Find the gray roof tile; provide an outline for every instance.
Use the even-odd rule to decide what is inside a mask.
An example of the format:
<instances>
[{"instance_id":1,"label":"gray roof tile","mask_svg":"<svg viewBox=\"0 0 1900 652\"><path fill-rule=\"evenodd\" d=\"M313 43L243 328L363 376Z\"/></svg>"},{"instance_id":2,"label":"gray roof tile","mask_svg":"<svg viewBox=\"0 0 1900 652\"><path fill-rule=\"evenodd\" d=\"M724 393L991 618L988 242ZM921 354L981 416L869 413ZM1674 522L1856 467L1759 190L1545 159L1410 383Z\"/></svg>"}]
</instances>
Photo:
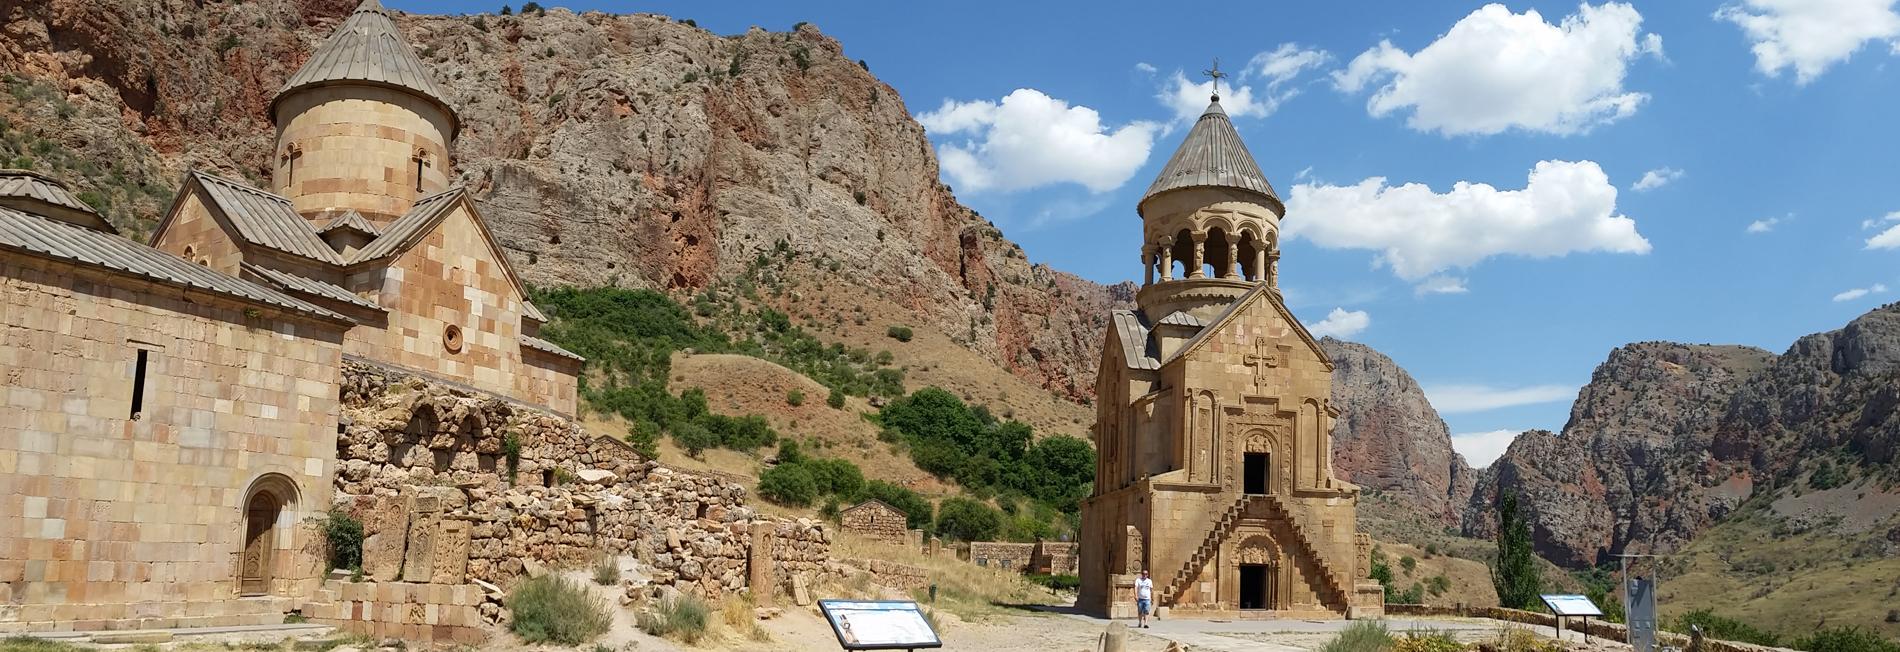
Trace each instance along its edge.
<instances>
[{"instance_id":1,"label":"gray roof tile","mask_svg":"<svg viewBox=\"0 0 1900 652\"><path fill-rule=\"evenodd\" d=\"M250 281L226 275L117 235L85 228L49 218L0 207L0 249L72 263L102 268L167 284L192 288L254 303L262 304L337 321L349 321L345 316Z\"/></svg>"},{"instance_id":2,"label":"gray roof tile","mask_svg":"<svg viewBox=\"0 0 1900 652\"><path fill-rule=\"evenodd\" d=\"M520 341L523 346L575 360L584 362L585 358L548 341L537 337L526 335L520 335Z\"/></svg>"},{"instance_id":3,"label":"gray roof tile","mask_svg":"<svg viewBox=\"0 0 1900 652\"><path fill-rule=\"evenodd\" d=\"M1194 327L1198 328L1207 325L1202 320L1189 313L1182 311L1177 311L1169 314L1161 319L1158 324L1162 325L1183 326Z\"/></svg>"},{"instance_id":4,"label":"gray roof tile","mask_svg":"<svg viewBox=\"0 0 1900 652\"><path fill-rule=\"evenodd\" d=\"M1111 313L1111 322L1118 333L1123 355L1128 367L1133 369L1154 370L1159 369L1160 365L1157 359L1148 352L1150 341L1149 335L1150 329L1143 323L1139 314L1131 310L1116 310Z\"/></svg>"},{"instance_id":5,"label":"gray roof tile","mask_svg":"<svg viewBox=\"0 0 1900 652\"><path fill-rule=\"evenodd\" d=\"M336 217L319 230L319 234L327 234L333 230L344 229L354 230L372 237L380 235L381 231L371 222L354 209L348 209L340 216Z\"/></svg>"},{"instance_id":6,"label":"gray roof tile","mask_svg":"<svg viewBox=\"0 0 1900 652\"><path fill-rule=\"evenodd\" d=\"M374 302L359 296L343 288L330 283L256 265L245 263L242 268L265 279L269 284L284 290L301 294L321 297L379 311L384 309Z\"/></svg>"},{"instance_id":7,"label":"gray roof tile","mask_svg":"<svg viewBox=\"0 0 1900 652\"><path fill-rule=\"evenodd\" d=\"M407 245L411 239L420 235L436 222L446 208L453 206L464 191L463 187L455 186L441 192L418 199L407 213L390 224L381 235L351 256L348 263L355 264L382 258L398 253Z\"/></svg>"},{"instance_id":8,"label":"gray roof tile","mask_svg":"<svg viewBox=\"0 0 1900 652\"><path fill-rule=\"evenodd\" d=\"M298 213L289 199L236 181L199 171L191 171L191 176L200 182L213 202L235 225L244 239L253 244L330 264L343 264L343 260L318 234L311 224Z\"/></svg>"},{"instance_id":9,"label":"gray roof tile","mask_svg":"<svg viewBox=\"0 0 1900 652\"><path fill-rule=\"evenodd\" d=\"M1240 138L1216 98L1197 121L1183 142L1143 196L1143 201L1163 192L1182 188L1214 186L1236 188L1261 193L1278 202L1279 198Z\"/></svg>"},{"instance_id":10,"label":"gray roof tile","mask_svg":"<svg viewBox=\"0 0 1900 652\"><path fill-rule=\"evenodd\" d=\"M522 303L524 316L541 323L547 323L548 319L532 302L524 300Z\"/></svg>"},{"instance_id":11,"label":"gray roof tile","mask_svg":"<svg viewBox=\"0 0 1900 652\"><path fill-rule=\"evenodd\" d=\"M0 169L0 203L30 212L29 204L39 203L69 210L83 215L68 215L85 220L85 226L117 233L116 229L99 216L96 210L78 198L61 181L34 171L15 169Z\"/></svg>"},{"instance_id":12,"label":"gray roof tile","mask_svg":"<svg viewBox=\"0 0 1900 652\"><path fill-rule=\"evenodd\" d=\"M451 122L457 119L443 92L403 37L394 23L390 12L376 0L364 0L336 30L289 79L277 95L278 102L297 89L346 82L362 82L407 91L437 104L449 114Z\"/></svg>"}]
</instances>

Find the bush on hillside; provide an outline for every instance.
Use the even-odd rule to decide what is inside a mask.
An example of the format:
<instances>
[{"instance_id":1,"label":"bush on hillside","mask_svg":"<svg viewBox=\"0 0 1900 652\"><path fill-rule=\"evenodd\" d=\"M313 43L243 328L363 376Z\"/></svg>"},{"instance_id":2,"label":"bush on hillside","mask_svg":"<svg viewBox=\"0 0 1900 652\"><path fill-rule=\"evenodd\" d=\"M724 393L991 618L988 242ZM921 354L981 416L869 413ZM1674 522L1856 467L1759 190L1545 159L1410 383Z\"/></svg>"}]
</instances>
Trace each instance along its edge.
<instances>
[{"instance_id":1,"label":"bush on hillside","mask_svg":"<svg viewBox=\"0 0 1900 652\"><path fill-rule=\"evenodd\" d=\"M799 407L804 403L805 395L801 390L794 389L788 391L786 395L786 403L792 407Z\"/></svg>"},{"instance_id":2,"label":"bush on hillside","mask_svg":"<svg viewBox=\"0 0 1900 652\"><path fill-rule=\"evenodd\" d=\"M760 474L758 490L759 495L777 504L800 507L809 506L820 494L817 485L808 469L802 464L780 464Z\"/></svg>"},{"instance_id":3,"label":"bush on hillside","mask_svg":"<svg viewBox=\"0 0 1900 652\"><path fill-rule=\"evenodd\" d=\"M1744 642L1768 646L1781 646L1780 637L1774 633L1759 629L1742 621L1717 615L1711 609L1699 609L1682 614L1675 621L1671 631L1687 634L1698 626L1706 637L1724 640Z\"/></svg>"},{"instance_id":4,"label":"bush on hillside","mask_svg":"<svg viewBox=\"0 0 1900 652\"><path fill-rule=\"evenodd\" d=\"M1075 513L1093 485L1094 459L1093 447L1079 438L1057 435L1035 441L1031 427L1016 421L999 421L985 407L971 407L949 392L933 386L892 401L881 410L877 421L909 444L912 460L919 468L941 478L954 480L978 495L1019 494L1050 505L1065 513Z\"/></svg>"},{"instance_id":5,"label":"bush on hillside","mask_svg":"<svg viewBox=\"0 0 1900 652\"><path fill-rule=\"evenodd\" d=\"M827 397L826 402L828 406L834 409L841 409L844 407L846 395L842 390L834 387L830 391Z\"/></svg>"},{"instance_id":6,"label":"bush on hillside","mask_svg":"<svg viewBox=\"0 0 1900 652\"><path fill-rule=\"evenodd\" d=\"M512 613L511 630L529 643L553 643L572 646L586 642L606 632L612 622L606 605L588 594L585 588L553 576L545 576L521 581L510 594L506 603Z\"/></svg>"},{"instance_id":7,"label":"bush on hillside","mask_svg":"<svg viewBox=\"0 0 1900 652\"><path fill-rule=\"evenodd\" d=\"M1820 629L1796 642L1794 647L1811 652L1900 652L1900 641L1886 639L1876 632L1853 626L1838 626Z\"/></svg>"},{"instance_id":8,"label":"bush on hillside","mask_svg":"<svg viewBox=\"0 0 1900 652\"><path fill-rule=\"evenodd\" d=\"M914 335L913 331L909 326L895 325L887 327L887 336L902 342L907 342L911 341Z\"/></svg>"},{"instance_id":9,"label":"bush on hillside","mask_svg":"<svg viewBox=\"0 0 1900 652\"><path fill-rule=\"evenodd\" d=\"M962 541L989 541L995 538L1001 527L1001 513L988 505L968 498L952 497L943 501L938 510L935 531L939 536Z\"/></svg>"}]
</instances>

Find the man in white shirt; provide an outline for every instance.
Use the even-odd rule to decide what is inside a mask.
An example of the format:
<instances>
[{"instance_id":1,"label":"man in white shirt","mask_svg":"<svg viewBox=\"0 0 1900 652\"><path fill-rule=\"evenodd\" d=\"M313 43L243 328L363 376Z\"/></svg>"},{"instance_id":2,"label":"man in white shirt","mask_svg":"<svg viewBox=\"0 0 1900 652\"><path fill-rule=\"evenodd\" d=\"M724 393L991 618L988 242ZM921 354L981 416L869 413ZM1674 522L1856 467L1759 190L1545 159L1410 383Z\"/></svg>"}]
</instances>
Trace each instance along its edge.
<instances>
[{"instance_id":1,"label":"man in white shirt","mask_svg":"<svg viewBox=\"0 0 1900 652\"><path fill-rule=\"evenodd\" d=\"M1135 582L1135 586L1139 628L1147 628L1147 620L1152 604L1153 583L1148 571L1144 569L1139 577Z\"/></svg>"}]
</instances>

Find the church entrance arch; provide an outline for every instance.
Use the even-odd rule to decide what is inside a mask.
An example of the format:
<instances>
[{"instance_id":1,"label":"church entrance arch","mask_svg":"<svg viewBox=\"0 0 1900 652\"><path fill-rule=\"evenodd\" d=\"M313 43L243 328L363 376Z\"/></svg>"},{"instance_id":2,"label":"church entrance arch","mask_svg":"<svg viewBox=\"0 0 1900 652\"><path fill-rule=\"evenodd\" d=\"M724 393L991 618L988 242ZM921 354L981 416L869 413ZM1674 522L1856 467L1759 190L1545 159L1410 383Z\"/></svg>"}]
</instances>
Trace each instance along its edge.
<instances>
[{"instance_id":1,"label":"church entrance arch","mask_svg":"<svg viewBox=\"0 0 1900 652\"><path fill-rule=\"evenodd\" d=\"M279 564L280 536L287 533L280 524L293 521L285 515L293 512L296 501L295 485L287 478L277 474L269 474L254 482L244 501L243 533L238 568L238 593L242 596L257 596L270 594Z\"/></svg>"}]
</instances>

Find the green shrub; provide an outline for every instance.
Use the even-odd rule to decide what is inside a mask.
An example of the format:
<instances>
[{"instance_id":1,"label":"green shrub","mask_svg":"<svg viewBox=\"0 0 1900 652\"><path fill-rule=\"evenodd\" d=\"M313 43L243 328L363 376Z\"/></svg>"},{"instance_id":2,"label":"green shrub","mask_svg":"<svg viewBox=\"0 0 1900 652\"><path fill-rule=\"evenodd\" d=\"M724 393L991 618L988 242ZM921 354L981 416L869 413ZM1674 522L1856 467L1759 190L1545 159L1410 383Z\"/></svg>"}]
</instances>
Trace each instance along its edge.
<instances>
[{"instance_id":1,"label":"green shrub","mask_svg":"<svg viewBox=\"0 0 1900 652\"><path fill-rule=\"evenodd\" d=\"M1409 576L1411 574L1416 570L1417 560L1411 556L1407 555L1400 558L1400 564L1405 573Z\"/></svg>"},{"instance_id":2,"label":"green shrub","mask_svg":"<svg viewBox=\"0 0 1900 652\"><path fill-rule=\"evenodd\" d=\"M801 406L804 402L805 398L804 393L800 390L794 389L787 392L786 397L786 402L789 406L796 407Z\"/></svg>"},{"instance_id":3,"label":"green shrub","mask_svg":"<svg viewBox=\"0 0 1900 652\"><path fill-rule=\"evenodd\" d=\"M802 464L780 464L760 474L758 492L761 497L778 504L799 507L809 506L819 495L818 487L809 470Z\"/></svg>"},{"instance_id":4,"label":"green shrub","mask_svg":"<svg viewBox=\"0 0 1900 652\"><path fill-rule=\"evenodd\" d=\"M1363 620L1354 622L1320 648L1318 652L1386 652L1392 649L1394 639L1383 623Z\"/></svg>"},{"instance_id":5,"label":"green shrub","mask_svg":"<svg viewBox=\"0 0 1900 652\"><path fill-rule=\"evenodd\" d=\"M671 638L690 644L695 644L705 636L711 609L703 600L691 594L683 593L674 598L655 605L651 611L643 613L637 619L638 626L649 635Z\"/></svg>"},{"instance_id":6,"label":"green shrub","mask_svg":"<svg viewBox=\"0 0 1900 652\"><path fill-rule=\"evenodd\" d=\"M322 518L321 527L325 536L330 568L355 570L361 568L362 550L364 531L362 523L338 507L333 506Z\"/></svg>"},{"instance_id":7,"label":"green shrub","mask_svg":"<svg viewBox=\"0 0 1900 652\"><path fill-rule=\"evenodd\" d=\"M689 456L697 458L707 449L715 447L719 444L719 438L706 428L698 423L689 422L676 425L672 431L675 442L685 450Z\"/></svg>"},{"instance_id":8,"label":"green shrub","mask_svg":"<svg viewBox=\"0 0 1900 652\"><path fill-rule=\"evenodd\" d=\"M914 334L912 329L907 326L897 325L893 325L887 328L887 336L902 342L908 342L912 340Z\"/></svg>"},{"instance_id":9,"label":"green shrub","mask_svg":"<svg viewBox=\"0 0 1900 652\"><path fill-rule=\"evenodd\" d=\"M645 458L650 460L658 458L657 443L661 434L658 424L646 419L641 419L636 421L630 426L627 439L630 445Z\"/></svg>"},{"instance_id":10,"label":"green shrub","mask_svg":"<svg viewBox=\"0 0 1900 652\"><path fill-rule=\"evenodd\" d=\"M1876 632L1852 626L1839 626L1820 629L1807 637L1798 640L1793 647L1812 652L1900 652L1900 642L1887 639Z\"/></svg>"},{"instance_id":11,"label":"green shrub","mask_svg":"<svg viewBox=\"0 0 1900 652\"><path fill-rule=\"evenodd\" d=\"M995 538L1001 527L1002 518L999 511L983 503L968 498L954 497L942 501L936 521L936 532L940 536L963 541L987 541Z\"/></svg>"},{"instance_id":12,"label":"green shrub","mask_svg":"<svg viewBox=\"0 0 1900 652\"><path fill-rule=\"evenodd\" d=\"M1408 632L1394 642L1392 652L1460 652L1466 648L1448 633L1428 629Z\"/></svg>"},{"instance_id":13,"label":"green shrub","mask_svg":"<svg viewBox=\"0 0 1900 652\"><path fill-rule=\"evenodd\" d=\"M839 458L807 460L804 464L810 472L818 491L822 494L838 496L852 496L858 494L865 484L865 478L861 469L851 461Z\"/></svg>"},{"instance_id":14,"label":"green shrub","mask_svg":"<svg viewBox=\"0 0 1900 652\"><path fill-rule=\"evenodd\" d=\"M528 643L554 643L572 646L591 640L608 630L611 618L606 605L588 594L586 589L553 576L527 579L517 585L508 597L507 604L513 615L512 630Z\"/></svg>"},{"instance_id":15,"label":"green shrub","mask_svg":"<svg viewBox=\"0 0 1900 652\"><path fill-rule=\"evenodd\" d=\"M804 455L798 442L788 438L780 441L776 457L777 463L781 465L802 463L808 458Z\"/></svg>"},{"instance_id":16,"label":"green shrub","mask_svg":"<svg viewBox=\"0 0 1900 652\"><path fill-rule=\"evenodd\" d=\"M616 559L610 555L603 555L596 561L593 571L593 580L597 585L610 586L620 583L621 575L620 569Z\"/></svg>"},{"instance_id":17,"label":"green shrub","mask_svg":"<svg viewBox=\"0 0 1900 652\"><path fill-rule=\"evenodd\" d=\"M1677 618L1671 630L1680 633L1687 634L1695 627L1699 627L1706 637L1769 646L1779 646L1781 642L1779 636L1771 632L1764 631L1742 621L1717 615L1707 608L1686 612Z\"/></svg>"},{"instance_id":18,"label":"green shrub","mask_svg":"<svg viewBox=\"0 0 1900 652\"><path fill-rule=\"evenodd\" d=\"M842 390L834 387L830 391L826 400L826 404L833 409L840 409L844 408L846 395Z\"/></svg>"},{"instance_id":19,"label":"green shrub","mask_svg":"<svg viewBox=\"0 0 1900 652\"><path fill-rule=\"evenodd\" d=\"M508 476L508 480L511 485L518 470L522 451L522 445L518 436L514 432L509 432L504 437L502 443L502 451L504 455Z\"/></svg>"},{"instance_id":20,"label":"green shrub","mask_svg":"<svg viewBox=\"0 0 1900 652\"><path fill-rule=\"evenodd\" d=\"M1029 574L1024 577L1032 583L1038 584L1054 590L1066 590L1073 591L1078 589L1080 584L1079 576L1063 574L1058 575L1042 574Z\"/></svg>"}]
</instances>

